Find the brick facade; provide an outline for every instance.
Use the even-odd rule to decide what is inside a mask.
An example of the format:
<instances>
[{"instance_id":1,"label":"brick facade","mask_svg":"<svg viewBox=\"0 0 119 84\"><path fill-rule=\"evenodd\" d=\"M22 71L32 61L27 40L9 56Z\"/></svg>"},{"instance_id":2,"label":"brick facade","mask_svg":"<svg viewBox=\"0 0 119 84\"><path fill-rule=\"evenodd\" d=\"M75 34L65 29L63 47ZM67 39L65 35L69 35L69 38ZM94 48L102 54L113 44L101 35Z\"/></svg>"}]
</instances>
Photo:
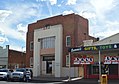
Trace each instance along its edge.
<instances>
[{"instance_id":1,"label":"brick facade","mask_svg":"<svg viewBox=\"0 0 119 84\"><path fill-rule=\"evenodd\" d=\"M68 15L61 15L48 18L40 20L39 20L35 23L29 24L28 27L27 37L26 46L26 66L29 67L30 67L30 57L33 57L33 51L30 50L30 42L34 40L33 36L34 34L34 30L37 29L42 28L48 25L54 26L53 25L61 24L63 27L63 46L62 44L63 48L63 56L62 61L63 59L62 63L64 67L66 62L65 60L67 54L68 56L68 47L66 47L66 36L71 36L71 46L69 47L74 47L83 45L83 40L90 39L96 39L90 36L89 35L88 20L76 14L70 14Z\"/></svg>"},{"instance_id":2,"label":"brick facade","mask_svg":"<svg viewBox=\"0 0 119 84\"><path fill-rule=\"evenodd\" d=\"M8 68L13 69L17 68L21 68L25 67L25 63L26 59L25 60L26 56L26 53L13 50L9 50L8 53Z\"/></svg>"}]
</instances>

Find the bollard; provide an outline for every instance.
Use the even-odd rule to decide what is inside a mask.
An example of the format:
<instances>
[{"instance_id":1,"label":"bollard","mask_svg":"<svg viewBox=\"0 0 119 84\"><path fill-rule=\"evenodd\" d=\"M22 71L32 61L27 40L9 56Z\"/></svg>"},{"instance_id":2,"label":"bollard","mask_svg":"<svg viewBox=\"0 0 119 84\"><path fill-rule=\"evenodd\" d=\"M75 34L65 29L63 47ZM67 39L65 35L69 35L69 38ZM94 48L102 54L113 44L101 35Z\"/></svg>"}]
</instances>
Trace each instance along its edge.
<instances>
[{"instance_id":1,"label":"bollard","mask_svg":"<svg viewBox=\"0 0 119 84\"><path fill-rule=\"evenodd\" d=\"M106 74L102 74L101 79L101 84L108 84L107 75Z\"/></svg>"}]
</instances>

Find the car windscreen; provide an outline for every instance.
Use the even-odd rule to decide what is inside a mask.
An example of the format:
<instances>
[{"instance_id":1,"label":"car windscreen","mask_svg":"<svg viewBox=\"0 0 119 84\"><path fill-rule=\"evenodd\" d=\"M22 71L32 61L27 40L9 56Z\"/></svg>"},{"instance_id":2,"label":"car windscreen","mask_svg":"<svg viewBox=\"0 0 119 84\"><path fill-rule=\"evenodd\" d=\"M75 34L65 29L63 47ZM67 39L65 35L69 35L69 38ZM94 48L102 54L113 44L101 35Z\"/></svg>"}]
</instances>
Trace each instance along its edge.
<instances>
[{"instance_id":1,"label":"car windscreen","mask_svg":"<svg viewBox=\"0 0 119 84\"><path fill-rule=\"evenodd\" d=\"M16 71L23 72L26 70L24 69L16 69Z\"/></svg>"},{"instance_id":2,"label":"car windscreen","mask_svg":"<svg viewBox=\"0 0 119 84\"><path fill-rule=\"evenodd\" d=\"M0 72L8 72L8 70L4 69L0 69Z\"/></svg>"}]
</instances>

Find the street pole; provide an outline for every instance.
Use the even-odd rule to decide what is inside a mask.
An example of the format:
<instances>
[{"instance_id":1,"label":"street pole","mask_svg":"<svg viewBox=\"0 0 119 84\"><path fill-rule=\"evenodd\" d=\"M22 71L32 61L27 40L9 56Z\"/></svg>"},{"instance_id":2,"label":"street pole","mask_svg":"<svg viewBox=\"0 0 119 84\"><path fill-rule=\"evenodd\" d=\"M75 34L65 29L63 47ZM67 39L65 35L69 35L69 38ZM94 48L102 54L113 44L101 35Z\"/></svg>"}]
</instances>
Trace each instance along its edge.
<instances>
[{"instance_id":1,"label":"street pole","mask_svg":"<svg viewBox=\"0 0 119 84\"><path fill-rule=\"evenodd\" d=\"M101 78L100 80L101 74L101 61L100 50L99 51L99 78L98 82L101 82Z\"/></svg>"},{"instance_id":2,"label":"street pole","mask_svg":"<svg viewBox=\"0 0 119 84\"><path fill-rule=\"evenodd\" d=\"M69 80L67 81L70 81L71 80L70 75L71 64L70 63L70 51L69 54Z\"/></svg>"}]
</instances>

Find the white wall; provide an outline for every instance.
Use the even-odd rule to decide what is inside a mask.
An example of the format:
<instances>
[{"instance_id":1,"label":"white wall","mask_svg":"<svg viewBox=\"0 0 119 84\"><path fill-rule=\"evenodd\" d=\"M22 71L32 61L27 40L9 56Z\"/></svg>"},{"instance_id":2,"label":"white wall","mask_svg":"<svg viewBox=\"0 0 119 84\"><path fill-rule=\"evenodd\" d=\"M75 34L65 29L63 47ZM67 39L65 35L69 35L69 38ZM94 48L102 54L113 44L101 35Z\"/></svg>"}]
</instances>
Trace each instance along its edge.
<instances>
[{"instance_id":1,"label":"white wall","mask_svg":"<svg viewBox=\"0 0 119 84\"><path fill-rule=\"evenodd\" d=\"M41 29L36 29L34 32L34 57L33 55L34 59L33 70L34 74L32 75L36 76L40 76L41 73L40 73L42 69L40 68L42 68L41 65L42 61L40 59L41 55L40 57L40 48L41 50L40 46L40 42L38 42L38 39L43 38L54 36L55 36L55 70L54 68L55 72L55 77L61 77L61 73L62 59L62 36L63 32L62 25L59 24L59 25L50 26L50 29L43 30Z\"/></svg>"},{"instance_id":2,"label":"white wall","mask_svg":"<svg viewBox=\"0 0 119 84\"><path fill-rule=\"evenodd\" d=\"M71 67L70 69L67 67L62 67L62 77L66 77L69 76L69 69L70 71L70 77L78 77L79 76L78 71L78 67Z\"/></svg>"},{"instance_id":3,"label":"white wall","mask_svg":"<svg viewBox=\"0 0 119 84\"><path fill-rule=\"evenodd\" d=\"M9 46L7 44L6 48L0 47L0 65L6 65L6 69L8 66L8 54Z\"/></svg>"}]
</instances>

